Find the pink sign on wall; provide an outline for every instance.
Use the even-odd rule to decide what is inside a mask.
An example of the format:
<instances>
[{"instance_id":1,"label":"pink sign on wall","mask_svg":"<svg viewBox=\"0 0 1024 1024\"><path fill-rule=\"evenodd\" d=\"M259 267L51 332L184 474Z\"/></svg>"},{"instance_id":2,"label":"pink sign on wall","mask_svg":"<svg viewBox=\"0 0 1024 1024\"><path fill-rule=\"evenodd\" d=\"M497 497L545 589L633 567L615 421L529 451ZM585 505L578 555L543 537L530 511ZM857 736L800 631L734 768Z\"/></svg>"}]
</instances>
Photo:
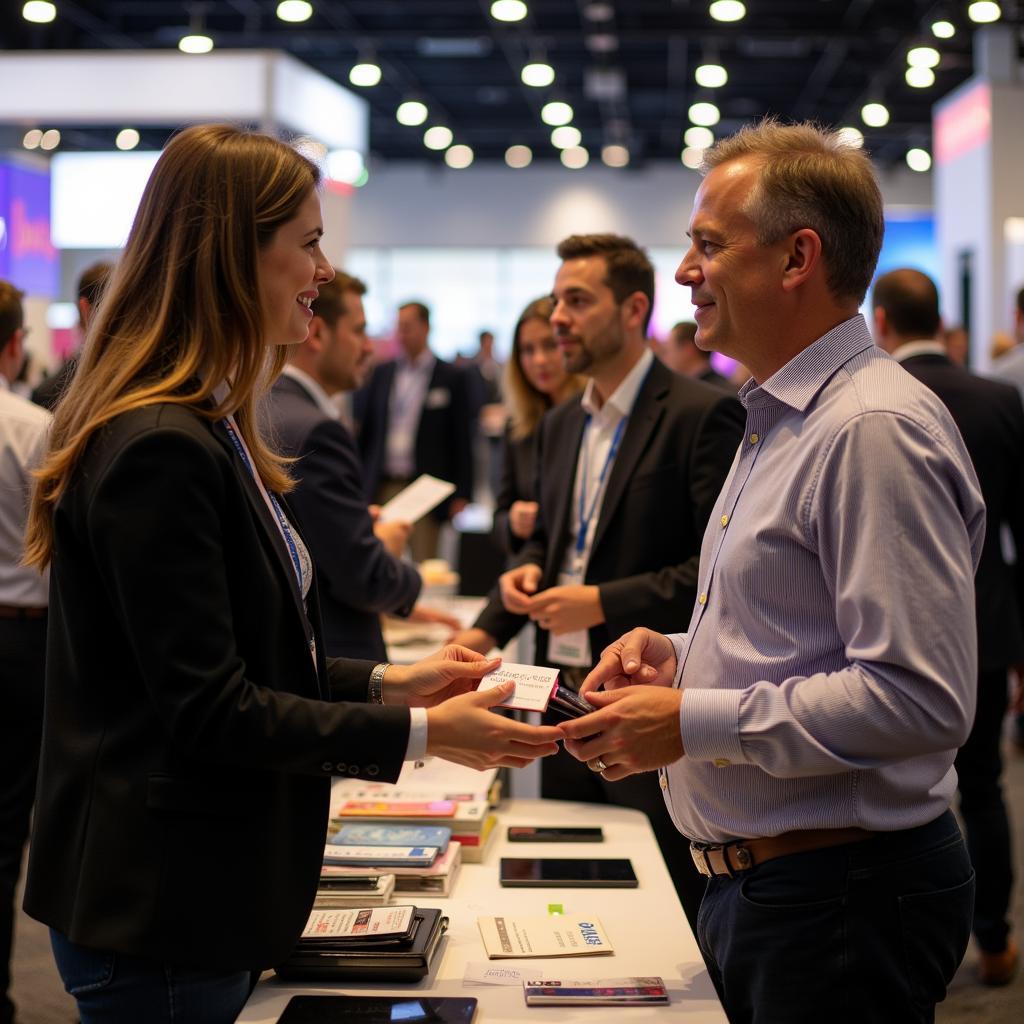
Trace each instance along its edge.
<instances>
[{"instance_id":1,"label":"pink sign on wall","mask_svg":"<svg viewBox=\"0 0 1024 1024\"><path fill-rule=\"evenodd\" d=\"M991 137L991 90L988 83L981 82L936 112L934 123L935 155L937 163L945 164L989 142Z\"/></svg>"},{"instance_id":2,"label":"pink sign on wall","mask_svg":"<svg viewBox=\"0 0 1024 1024\"><path fill-rule=\"evenodd\" d=\"M8 280L30 295L42 297L55 297L58 288L59 266L57 252L52 245L50 231L50 181L48 172L7 164L0 164L0 278Z\"/></svg>"}]
</instances>

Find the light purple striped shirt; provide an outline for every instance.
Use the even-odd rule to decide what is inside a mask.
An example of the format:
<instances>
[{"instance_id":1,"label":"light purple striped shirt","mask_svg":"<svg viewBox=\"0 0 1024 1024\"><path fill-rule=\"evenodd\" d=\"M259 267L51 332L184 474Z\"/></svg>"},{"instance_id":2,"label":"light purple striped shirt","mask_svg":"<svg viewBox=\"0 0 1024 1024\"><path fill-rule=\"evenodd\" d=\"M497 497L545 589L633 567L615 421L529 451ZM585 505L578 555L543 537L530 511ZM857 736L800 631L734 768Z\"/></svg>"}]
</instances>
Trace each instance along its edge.
<instances>
[{"instance_id":1,"label":"light purple striped shirt","mask_svg":"<svg viewBox=\"0 0 1024 1024\"><path fill-rule=\"evenodd\" d=\"M687 837L714 842L814 828L902 829L930 821L947 808L956 785L953 757L973 721L977 665L973 578L983 540L985 512L977 480L959 432L941 401L874 344L859 314L806 348L760 386L751 380L739 394L747 411L746 434L704 535L698 595L688 632L671 637L678 655L677 684L685 690L680 716L685 756L662 772L662 785L676 825Z\"/></svg>"}]
</instances>

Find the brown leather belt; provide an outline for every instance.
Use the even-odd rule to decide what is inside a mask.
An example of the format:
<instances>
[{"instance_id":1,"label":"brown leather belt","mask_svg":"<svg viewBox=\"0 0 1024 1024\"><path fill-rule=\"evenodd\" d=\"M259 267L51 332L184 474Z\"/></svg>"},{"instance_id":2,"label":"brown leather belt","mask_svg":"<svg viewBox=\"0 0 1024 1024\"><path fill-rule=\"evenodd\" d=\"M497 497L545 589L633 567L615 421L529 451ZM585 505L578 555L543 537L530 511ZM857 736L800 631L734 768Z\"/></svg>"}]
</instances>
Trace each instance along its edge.
<instances>
[{"instance_id":1,"label":"brown leather belt","mask_svg":"<svg viewBox=\"0 0 1024 1024\"><path fill-rule=\"evenodd\" d=\"M873 832L858 828L792 831L773 837L735 840L725 844L690 843L690 852L695 865L700 873L708 877L725 875L731 877L778 857L868 840L874 836Z\"/></svg>"},{"instance_id":2,"label":"brown leather belt","mask_svg":"<svg viewBox=\"0 0 1024 1024\"><path fill-rule=\"evenodd\" d=\"M42 619L46 618L48 609L45 607L27 607L0 605L0 618L5 619Z\"/></svg>"}]
</instances>

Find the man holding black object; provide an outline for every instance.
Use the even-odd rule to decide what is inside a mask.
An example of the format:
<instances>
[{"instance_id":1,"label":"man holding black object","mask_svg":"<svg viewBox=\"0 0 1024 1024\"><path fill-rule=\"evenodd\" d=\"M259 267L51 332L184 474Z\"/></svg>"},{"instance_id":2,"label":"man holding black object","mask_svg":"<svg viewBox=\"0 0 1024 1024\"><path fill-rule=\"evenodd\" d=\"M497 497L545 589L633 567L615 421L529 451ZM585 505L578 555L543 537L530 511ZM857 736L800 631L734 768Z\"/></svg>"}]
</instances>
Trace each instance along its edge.
<instances>
[{"instance_id":1,"label":"man holding black object","mask_svg":"<svg viewBox=\"0 0 1024 1024\"><path fill-rule=\"evenodd\" d=\"M972 582L984 535L984 506L967 451L949 414L937 397L876 348L858 311L877 261L884 225L880 193L867 155L811 125L782 126L768 120L709 149L690 225L691 245L676 274L696 304L697 343L739 359L754 375L739 393L747 412L745 441L709 521L702 548L697 597L687 633L669 637L637 628L608 647L581 690L600 710L562 726L568 750L610 781L656 768L675 822L709 880L696 932L732 1023L836 1019L930 1021L967 946L974 893L973 872L949 803L957 781L952 762L973 718L976 663Z\"/></svg>"}]
</instances>

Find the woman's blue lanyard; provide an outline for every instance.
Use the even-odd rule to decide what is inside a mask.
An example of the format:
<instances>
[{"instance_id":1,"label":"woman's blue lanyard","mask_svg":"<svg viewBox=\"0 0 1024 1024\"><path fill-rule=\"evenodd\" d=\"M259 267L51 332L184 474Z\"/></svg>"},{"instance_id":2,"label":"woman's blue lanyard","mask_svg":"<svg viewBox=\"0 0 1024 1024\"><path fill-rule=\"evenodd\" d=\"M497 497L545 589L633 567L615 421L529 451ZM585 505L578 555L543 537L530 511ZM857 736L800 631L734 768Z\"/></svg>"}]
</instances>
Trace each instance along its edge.
<instances>
[{"instance_id":1,"label":"woman's blue lanyard","mask_svg":"<svg viewBox=\"0 0 1024 1024\"><path fill-rule=\"evenodd\" d=\"M589 448L585 448L583 454L584 458L579 493L579 524L577 532L575 547L578 571L582 571L582 564L590 523L602 492L602 488L610 467L616 456L624 431L628 417L624 416L617 425L610 448L605 459L589 509L586 508L586 491L588 475ZM584 437L591 426L591 417L588 413L584 428Z\"/></svg>"},{"instance_id":2,"label":"woman's blue lanyard","mask_svg":"<svg viewBox=\"0 0 1024 1024\"><path fill-rule=\"evenodd\" d=\"M279 527L289 552L297 579L300 593L303 594L302 563L288 521L279 503L273 493L266 489L266 494L269 499L277 519ZM244 446L234 427L230 417L226 417L222 422L236 450L253 479L257 480L256 473Z\"/></svg>"}]
</instances>

